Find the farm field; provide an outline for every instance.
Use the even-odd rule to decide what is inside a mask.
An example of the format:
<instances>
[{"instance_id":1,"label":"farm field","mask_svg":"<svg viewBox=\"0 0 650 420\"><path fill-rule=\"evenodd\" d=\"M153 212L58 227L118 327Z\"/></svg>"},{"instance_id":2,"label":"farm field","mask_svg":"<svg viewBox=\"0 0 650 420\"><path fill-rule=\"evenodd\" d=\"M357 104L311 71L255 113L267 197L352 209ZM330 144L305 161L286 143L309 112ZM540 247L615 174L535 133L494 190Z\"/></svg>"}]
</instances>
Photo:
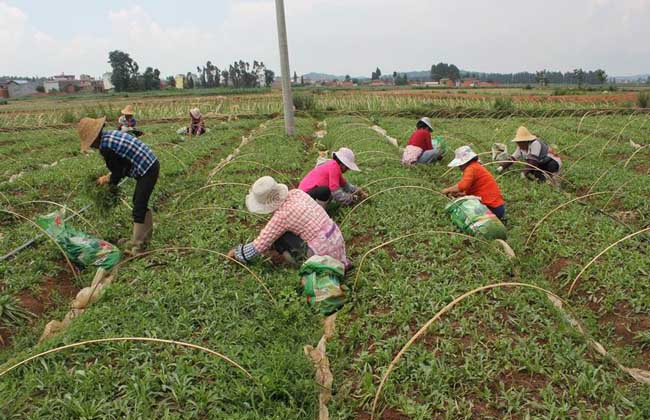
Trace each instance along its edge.
<instances>
[{"instance_id":1,"label":"farm field","mask_svg":"<svg viewBox=\"0 0 650 420\"><path fill-rule=\"evenodd\" d=\"M356 268L346 278L350 300L337 315L335 333L326 346L333 380L329 414L333 419L527 418L650 418L650 138L650 115L643 110L619 109L617 101L516 101L512 113L494 110L491 98L430 98L389 93L339 92L316 95L313 109L297 113L297 137L285 138L279 95L272 93L230 96L113 98L107 101L80 99L63 103L40 100L16 102L0 109L0 254L6 254L40 233L31 221L64 205L76 212L90 204L84 184L107 171L99 154L81 155L74 123L82 116L108 115L112 125L121 106L133 102L147 142L161 161L161 176L152 199L157 226L149 254L122 262L117 280L61 334L38 344L46 323L63 318L78 290L92 283L93 270L72 271L54 243L46 238L0 264L0 303L13 299L36 316L0 325L0 413L7 418L145 418L316 419L320 392L312 362L304 355L304 345L316 345L323 334L322 317L311 312L297 292L298 270L259 261L246 269L223 257L233 245L253 239L267 218L247 212L243 201L251 183L265 174L294 187L315 163L319 145L332 152L342 146L353 148L362 171L346 177L369 192L369 200L334 214ZM522 123L557 149L565 162L560 187L522 180L516 167L497 176L508 210L508 243L517 256L511 259L499 244L457 234L443 208L449 200L438 191L460 179L459 171L446 168L455 147L470 144L492 171L490 148L494 142L508 143ZM413 114L431 106L436 135L445 136L449 150L442 164L404 168L399 150L386 139L392 136L403 148L418 119ZM122 203L108 216L91 207L69 223L112 243L130 234L132 179L121 186ZM83 340L140 337L189 343L218 352L228 359L168 342L116 341L90 344L39 357L4 374L5 370L37 353ZM201 106L211 131L200 138L180 139L175 130L185 122L189 106ZM434 316L461 296L477 288L505 283L467 296L438 317ZM402 349L431 320L416 341ZM446 116L437 111L447 107L455 109Z\"/></svg>"}]
</instances>

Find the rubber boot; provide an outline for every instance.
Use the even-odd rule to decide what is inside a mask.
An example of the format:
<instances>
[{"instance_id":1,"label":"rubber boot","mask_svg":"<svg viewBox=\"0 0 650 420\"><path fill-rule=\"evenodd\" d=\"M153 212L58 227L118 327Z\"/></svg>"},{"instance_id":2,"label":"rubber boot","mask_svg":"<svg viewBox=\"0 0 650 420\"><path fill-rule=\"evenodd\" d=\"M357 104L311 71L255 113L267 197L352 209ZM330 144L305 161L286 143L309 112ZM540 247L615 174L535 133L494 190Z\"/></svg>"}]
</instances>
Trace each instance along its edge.
<instances>
[{"instance_id":1,"label":"rubber boot","mask_svg":"<svg viewBox=\"0 0 650 420\"><path fill-rule=\"evenodd\" d=\"M153 214L152 210L148 209L145 216L145 220L144 223L146 231L145 239L145 243L147 244L151 241L153 234Z\"/></svg>"},{"instance_id":2,"label":"rubber boot","mask_svg":"<svg viewBox=\"0 0 650 420\"><path fill-rule=\"evenodd\" d=\"M125 252L131 255L139 255L144 251L146 235L146 225L143 223L133 223L133 237L130 243L131 248Z\"/></svg>"}]
</instances>

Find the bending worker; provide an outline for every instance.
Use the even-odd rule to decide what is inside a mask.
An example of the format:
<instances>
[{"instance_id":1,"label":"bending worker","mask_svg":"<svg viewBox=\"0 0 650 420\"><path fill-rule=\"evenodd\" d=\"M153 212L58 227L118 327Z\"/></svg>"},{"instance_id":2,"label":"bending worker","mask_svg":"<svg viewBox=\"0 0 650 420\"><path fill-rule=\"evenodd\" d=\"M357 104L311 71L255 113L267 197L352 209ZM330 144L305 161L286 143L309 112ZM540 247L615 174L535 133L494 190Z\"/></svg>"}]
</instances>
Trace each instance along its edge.
<instances>
[{"instance_id":1,"label":"bending worker","mask_svg":"<svg viewBox=\"0 0 650 420\"><path fill-rule=\"evenodd\" d=\"M463 146L455 150L455 158L449 163L448 167L459 167L462 172L462 179L458 184L444 189L441 193L453 195L470 195L479 197L482 203L486 206L501 220L505 221L505 203L500 190L492 174L479 163L477 154L468 146Z\"/></svg>"},{"instance_id":2,"label":"bending worker","mask_svg":"<svg viewBox=\"0 0 650 420\"><path fill-rule=\"evenodd\" d=\"M517 147L511 159L515 161L519 160L524 161L529 164L524 167L523 172L529 179L532 175L541 182L546 180L545 172L551 176L559 174L562 166L562 162L559 156L543 141L539 139L534 135L525 127L522 126L517 129L516 135L512 142L516 143ZM514 162L506 162L497 168L497 172L501 172L511 166Z\"/></svg>"},{"instance_id":3,"label":"bending worker","mask_svg":"<svg viewBox=\"0 0 650 420\"><path fill-rule=\"evenodd\" d=\"M307 174L302 180L299 185L299 189L307 193L313 198L321 203L329 201L330 196L337 202L345 205L349 205L361 198L365 198L366 194L362 189L358 188L347 181L342 175L349 170L359 172L360 170L355 162L355 155L351 149L343 147L332 154L333 158L318 165Z\"/></svg>"},{"instance_id":4,"label":"bending worker","mask_svg":"<svg viewBox=\"0 0 650 420\"><path fill-rule=\"evenodd\" d=\"M442 160L442 150L434 149L432 142L431 135L433 128L431 121L428 117L422 117L416 124L416 129L409 139L408 144L404 150L402 158L402 163L406 165L421 164L430 164L435 161Z\"/></svg>"},{"instance_id":5,"label":"bending worker","mask_svg":"<svg viewBox=\"0 0 650 420\"><path fill-rule=\"evenodd\" d=\"M159 161L147 145L135 137L127 133L119 131L103 131L105 124L105 117L100 119L86 118L81 119L77 129L81 140L81 151L85 153L89 148L98 149L111 173L97 179L97 185L109 184L116 187L122 178L129 177L136 179L136 185L133 197L133 235L130 245L130 252L134 254L141 253L147 243L151 240L153 232L153 219L152 212L148 207L150 197L158 179L160 168Z\"/></svg>"},{"instance_id":6,"label":"bending worker","mask_svg":"<svg viewBox=\"0 0 650 420\"><path fill-rule=\"evenodd\" d=\"M228 255L243 263L248 263L256 256L266 253L276 262L286 262L292 264L300 264L312 255L329 256L340 261L347 267L348 263L343 236L338 226L327 214L324 209L304 192L298 189L289 190L286 185L277 183L271 176L265 176L255 182L246 198L246 205L249 211L259 214L273 214L270 220L253 242L237 245Z\"/></svg>"}]
</instances>

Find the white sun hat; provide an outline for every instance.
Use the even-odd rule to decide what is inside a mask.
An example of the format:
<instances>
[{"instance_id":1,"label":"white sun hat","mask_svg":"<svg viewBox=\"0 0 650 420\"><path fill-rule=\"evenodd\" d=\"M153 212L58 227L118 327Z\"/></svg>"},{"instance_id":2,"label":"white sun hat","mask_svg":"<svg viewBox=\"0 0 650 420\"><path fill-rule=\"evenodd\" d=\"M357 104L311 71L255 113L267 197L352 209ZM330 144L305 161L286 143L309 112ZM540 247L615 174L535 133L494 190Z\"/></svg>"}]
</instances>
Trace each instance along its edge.
<instances>
[{"instance_id":1,"label":"white sun hat","mask_svg":"<svg viewBox=\"0 0 650 420\"><path fill-rule=\"evenodd\" d=\"M422 117L418 122L422 122L425 124L432 130L434 129L431 121L430 118L426 117Z\"/></svg>"},{"instance_id":2,"label":"white sun hat","mask_svg":"<svg viewBox=\"0 0 650 420\"><path fill-rule=\"evenodd\" d=\"M333 153L334 158L335 157L348 168L353 171L357 172L361 171L355 162L355 155L351 149L345 147L341 147L338 151Z\"/></svg>"},{"instance_id":3,"label":"white sun hat","mask_svg":"<svg viewBox=\"0 0 650 420\"><path fill-rule=\"evenodd\" d=\"M266 214L271 213L278 209L286 199L288 192L288 188L286 185L277 183L271 176L264 176L256 181L252 186L249 193L246 197L246 206L250 212L260 214Z\"/></svg>"},{"instance_id":4,"label":"white sun hat","mask_svg":"<svg viewBox=\"0 0 650 420\"><path fill-rule=\"evenodd\" d=\"M478 156L471 148L470 146L463 146L455 149L455 157L448 165L448 167L458 167L463 165L467 163L474 158Z\"/></svg>"},{"instance_id":5,"label":"white sun hat","mask_svg":"<svg viewBox=\"0 0 650 420\"><path fill-rule=\"evenodd\" d=\"M202 115L199 109L199 108L194 107L196 108L191 109L190 112L191 116L196 119L202 118L201 117Z\"/></svg>"}]
</instances>

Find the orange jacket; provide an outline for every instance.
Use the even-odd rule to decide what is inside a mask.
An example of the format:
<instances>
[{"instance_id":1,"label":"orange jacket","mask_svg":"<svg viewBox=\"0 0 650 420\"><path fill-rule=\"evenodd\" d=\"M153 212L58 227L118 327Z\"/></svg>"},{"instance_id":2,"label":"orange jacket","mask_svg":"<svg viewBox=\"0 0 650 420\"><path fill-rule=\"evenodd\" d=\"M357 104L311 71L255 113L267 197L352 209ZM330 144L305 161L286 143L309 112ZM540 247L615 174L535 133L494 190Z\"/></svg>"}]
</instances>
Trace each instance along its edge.
<instances>
[{"instance_id":1,"label":"orange jacket","mask_svg":"<svg viewBox=\"0 0 650 420\"><path fill-rule=\"evenodd\" d=\"M499 207L505 203L498 186L492 174L479 163L475 160L464 169L462 179L457 185L459 190L467 195L471 195L480 197L482 203L487 206L493 208Z\"/></svg>"}]
</instances>

